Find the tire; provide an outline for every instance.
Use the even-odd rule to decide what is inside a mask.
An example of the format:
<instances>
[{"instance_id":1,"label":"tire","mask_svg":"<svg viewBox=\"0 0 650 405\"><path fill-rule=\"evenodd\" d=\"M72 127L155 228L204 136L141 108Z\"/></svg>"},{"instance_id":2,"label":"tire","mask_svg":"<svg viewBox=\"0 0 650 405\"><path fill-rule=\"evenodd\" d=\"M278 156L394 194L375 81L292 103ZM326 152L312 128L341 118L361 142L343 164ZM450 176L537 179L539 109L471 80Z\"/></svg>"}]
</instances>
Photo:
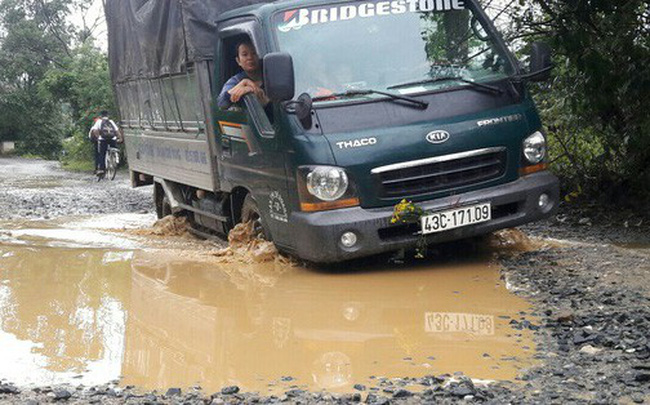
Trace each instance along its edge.
<instances>
[{"instance_id":1,"label":"tire","mask_svg":"<svg viewBox=\"0 0 650 405\"><path fill-rule=\"evenodd\" d=\"M159 218L163 218L170 215L173 215L170 203L168 198L166 195L162 197L160 214Z\"/></svg>"},{"instance_id":2,"label":"tire","mask_svg":"<svg viewBox=\"0 0 650 405\"><path fill-rule=\"evenodd\" d=\"M271 241L271 236L266 227L264 223L257 204L249 192L246 196L242 205L241 214L241 222L245 223L249 221L254 221L253 227L254 235L262 238L266 240Z\"/></svg>"},{"instance_id":3,"label":"tire","mask_svg":"<svg viewBox=\"0 0 650 405\"><path fill-rule=\"evenodd\" d=\"M113 181L116 175L116 161L114 157L114 152L109 149L106 156L106 177Z\"/></svg>"},{"instance_id":4,"label":"tire","mask_svg":"<svg viewBox=\"0 0 650 405\"><path fill-rule=\"evenodd\" d=\"M116 176L117 170L117 165L118 165L115 154L118 152L113 152L111 156L112 167L112 171L110 173L110 180L114 180Z\"/></svg>"}]
</instances>

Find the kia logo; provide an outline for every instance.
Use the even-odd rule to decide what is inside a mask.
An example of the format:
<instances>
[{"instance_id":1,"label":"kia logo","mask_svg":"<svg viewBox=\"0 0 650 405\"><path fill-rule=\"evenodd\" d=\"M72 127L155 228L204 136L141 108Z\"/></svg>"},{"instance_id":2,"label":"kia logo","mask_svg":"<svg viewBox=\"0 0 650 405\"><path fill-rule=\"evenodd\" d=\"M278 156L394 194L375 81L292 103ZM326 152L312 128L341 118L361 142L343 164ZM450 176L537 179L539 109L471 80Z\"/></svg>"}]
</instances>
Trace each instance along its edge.
<instances>
[{"instance_id":1,"label":"kia logo","mask_svg":"<svg viewBox=\"0 0 650 405\"><path fill-rule=\"evenodd\" d=\"M438 144L446 142L450 137L450 135L447 131L441 130L437 130L431 132L426 135L426 140L431 143L434 144Z\"/></svg>"}]
</instances>

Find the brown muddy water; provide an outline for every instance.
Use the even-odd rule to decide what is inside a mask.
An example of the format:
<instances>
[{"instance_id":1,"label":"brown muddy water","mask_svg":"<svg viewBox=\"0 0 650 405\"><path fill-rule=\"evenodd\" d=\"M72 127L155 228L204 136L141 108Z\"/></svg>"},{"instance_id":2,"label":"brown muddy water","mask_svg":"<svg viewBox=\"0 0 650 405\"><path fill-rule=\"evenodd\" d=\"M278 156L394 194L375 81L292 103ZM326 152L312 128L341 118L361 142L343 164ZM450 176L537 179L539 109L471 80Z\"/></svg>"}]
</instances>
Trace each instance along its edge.
<instances>
[{"instance_id":1,"label":"brown muddy water","mask_svg":"<svg viewBox=\"0 0 650 405\"><path fill-rule=\"evenodd\" d=\"M147 389L200 386L209 392L231 384L262 393L276 393L294 385L314 390L351 391L354 383L373 386L374 377L416 377L461 372L477 380L513 380L522 368L530 367L535 349L530 331L511 329L510 319L530 318L528 303L508 292L499 276L499 267L479 258L438 262L434 259L407 265L378 265L334 271L308 269L277 260L265 263L226 262L213 254L214 245L181 237L160 239L107 231L116 228L135 228L152 222L151 217L134 215L111 218L0 224L0 377L20 385L101 384L119 378L121 383Z\"/></svg>"},{"instance_id":2,"label":"brown muddy water","mask_svg":"<svg viewBox=\"0 0 650 405\"><path fill-rule=\"evenodd\" d=\"M626 249L630 249L634 250L645 251L650 252L650 243L625 243L623 244L615 244L615 246Z\"/></svg>"}]
</instances>

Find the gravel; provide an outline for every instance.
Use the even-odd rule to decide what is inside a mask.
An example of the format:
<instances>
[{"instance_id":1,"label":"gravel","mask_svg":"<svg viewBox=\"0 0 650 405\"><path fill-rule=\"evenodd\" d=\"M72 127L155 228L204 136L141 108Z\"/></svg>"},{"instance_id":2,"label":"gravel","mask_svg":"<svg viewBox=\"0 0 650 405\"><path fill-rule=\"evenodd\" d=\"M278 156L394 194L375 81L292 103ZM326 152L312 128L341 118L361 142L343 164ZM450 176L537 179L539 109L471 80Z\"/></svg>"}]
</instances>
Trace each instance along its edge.
<instances>
[{"instance_id":1,"label":"gravel","mask_svg":"<svg viewBox=\"0 0 650 405\"><path fill-rule=\"evenodd\" d=\"M98 183L95 176L89 173L75 173L62 170L58 162L16 158L0 158L0 206L13 208L0 210L0 219L47 219L65 216L111 213L144 213L153 212L152 186L147 186L135 189L131 188L128 171L120 171L114 181L104 180Z\"/></svg>"},{"instance_id":2,"label":"gravel","mask_svg":"<svg viewBox=\"0 0 650 405\"><path fill-rule=\"evenodd\" d=\"M511 321L512 330L530 329L536 337L538 365L521 373L518 382L480 385L459 374L396 379L374 378L371 385L354 385L355 393L343 394L304 391L295 387L278 396L262 396L257 393L242 392L238 386L230 386L210 395L198 389L182 390L170 387L163 395L157 392L140 392L134 387L122 388L112 384L89 387L50 387L18 388L6 381L0 379L0 402L15 404L57 403L146 404L170 404L307 403L334 404L363 402L368 404L463 403L503 404L510 403L573 403L596 404L650 402L650 257L650 249L629 249L616 245L632 243L645 243L650 247L650 222L632 213L592 206L561 206L560 213L551 219L522 227L530 235L570 240L577 243L500 257L504 267L502 276L515 293L528 299L532 304L536 320ZM151 188L131 190L125 173L121 173L116 181L98 183L89 175L67 173L51 162L0 159L0 206L14 208L0 211L0 218L38 218L89 213L152 211ZM29 171L28 165L35 165L37 174L29 174L29 186L18 186L17 181ZM43 187L54 182L66 187Z\"/></svg>"}]
</instances>

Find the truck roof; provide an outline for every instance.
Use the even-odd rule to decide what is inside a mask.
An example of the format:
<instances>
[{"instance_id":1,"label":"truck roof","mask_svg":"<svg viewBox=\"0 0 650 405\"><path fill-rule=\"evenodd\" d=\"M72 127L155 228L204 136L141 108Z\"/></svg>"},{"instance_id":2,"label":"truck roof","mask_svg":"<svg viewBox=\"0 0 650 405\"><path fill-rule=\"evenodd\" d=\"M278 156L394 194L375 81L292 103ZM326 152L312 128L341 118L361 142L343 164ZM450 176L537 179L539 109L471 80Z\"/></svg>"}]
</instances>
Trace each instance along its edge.
<instances>
[{"instance_id":1,"label":"truck roof","mask_svg":"<svg viewBox=\"0 0 650 405\"><path fill-rule=\"evenodd\" d=\"M138 80L144 80L183 73L190 63L213 58L217 21L221 20L221 16L231 10L237 10L236 14L249 13L259 8L250 4L269 3L273 0L159 0L155 2L136 0L105 0L105 10L109 43L109 60L112 82L117 83Z\"/></svg>"}]
</instances>

